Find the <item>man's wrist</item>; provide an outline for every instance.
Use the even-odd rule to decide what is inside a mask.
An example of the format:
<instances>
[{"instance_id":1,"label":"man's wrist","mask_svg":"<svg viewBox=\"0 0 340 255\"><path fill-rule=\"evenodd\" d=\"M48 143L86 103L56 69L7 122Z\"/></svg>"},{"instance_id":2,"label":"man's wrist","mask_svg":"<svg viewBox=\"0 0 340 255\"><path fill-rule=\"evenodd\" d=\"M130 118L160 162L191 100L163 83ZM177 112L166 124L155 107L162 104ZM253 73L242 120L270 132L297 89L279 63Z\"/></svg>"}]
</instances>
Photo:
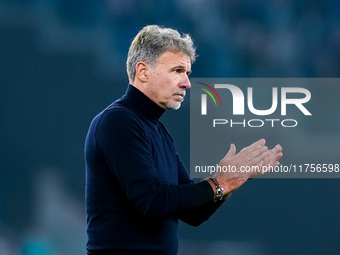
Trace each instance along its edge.
<instances>
[{"instance_id":1,"label":"man's wrist","mask_svg":"<svg viewBox=\"0 0 340 255\"><path fill-rule=\"evenodd\" d=\"M214 202L223 200L224 199L224 195L225 195L223 192L224 189L219 185L218 181L214 178L213 180L213 178L209 178L205 180L210 184L210 185L213 190L214 194Z\"/></svg>"},{"instance_id":2,"label":"man's wrist","mask_svg":"<svg viewBox=\"0 0 340 255\"><path fill-rule=\"evenodd\" d=\"M216 186L213 180L211 179L213 178L209 178L205 180L211 185L211 186L213 190L214 194L214 201L218 201L217 200L216 196L217 192ZM223 195L221 200L225 200L230 196L232 192L228 192L228 193L224 190L222 191ZM217 181L217 182L219 181L215 178Z\"/></svg>"},{"instance_id":3,"label":"man's wrist","mask_svg":"<svg viewBox=\"0 0 340 255\"><path fill-rule=\"evenodd\" d=\"M222 201L224 197L224 188L220 186L220 185L216 178L215 179L214 177L210 179L212 180L214 184L216 189L216 193L215 200L214 202L218 201Z\"/></svg>"}]
</instances>

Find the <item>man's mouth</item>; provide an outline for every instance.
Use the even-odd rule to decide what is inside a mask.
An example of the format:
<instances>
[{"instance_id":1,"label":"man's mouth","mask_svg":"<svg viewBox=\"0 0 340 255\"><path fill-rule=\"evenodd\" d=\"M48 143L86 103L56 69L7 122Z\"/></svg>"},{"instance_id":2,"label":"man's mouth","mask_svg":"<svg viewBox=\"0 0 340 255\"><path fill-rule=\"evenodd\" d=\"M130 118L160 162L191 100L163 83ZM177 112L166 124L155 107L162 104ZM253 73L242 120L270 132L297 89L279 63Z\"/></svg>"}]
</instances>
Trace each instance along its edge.
<instances>
[{"instance_id":1,"label":"man's mouth","mask_svg":"<svg viewBox=\"0 0 340 255\"><path fill-rule=\"evenodd\" d=\"M176 96L177 95L182 97L183 98L184 98L186 93L184 92L186 91L181 91L183 92L176 92L172 95Z\"/></svg>"}]
</instances>

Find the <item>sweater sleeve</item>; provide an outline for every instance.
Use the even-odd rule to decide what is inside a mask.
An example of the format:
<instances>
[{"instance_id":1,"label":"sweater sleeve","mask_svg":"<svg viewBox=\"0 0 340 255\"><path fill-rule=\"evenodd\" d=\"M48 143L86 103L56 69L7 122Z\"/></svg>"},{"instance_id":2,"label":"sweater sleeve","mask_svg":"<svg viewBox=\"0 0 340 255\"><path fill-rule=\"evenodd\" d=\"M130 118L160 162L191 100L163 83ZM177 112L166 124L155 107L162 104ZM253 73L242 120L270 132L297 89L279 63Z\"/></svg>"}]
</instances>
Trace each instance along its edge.
<instances>
[{"instance_id":1,"label":"sweater sleeve","mask_svg":"<svg viewBox=\"0 0 340 255\"><path fill-rule=\"evenodd\" d=\"M213 202L213 199L210 202L192 210L186 210L178 213L177 217L184 222L192 226L198 226L209 219L212 214L222 205L224 201L219 201ZM179 167L179 183L180 185L184 185L188 183L194 183L194 181L190 178L186 168L184 164L181 160L178 154L177 155L177 159ZM214 196L213 192L209 183L208 182L203 180L202 182L201 182L203 186L203 183L211 189L211 197L213 198Z\"/></svg>"},{"instance_id":2,"label":"sweater sleeve","mask_svg":"<svg viewBox=\"0 0 340 255\"><path fill-rule=\"evenodd\" d=\"M104 158L108 167L117 179L126 197L137 209L144 217L163 217L169 215L173 215L185 211L191 211L212 202L213 197L213 192L209 184L205 182L195 184L191 182L183 185L177 185L166 183L160 178L153 164L152 151L147 137L142 128L143 125L134 112L124 108L119 109L109 110L103 113L97 125L95 133L95 147Z\"/></svg>"}]
</instances>

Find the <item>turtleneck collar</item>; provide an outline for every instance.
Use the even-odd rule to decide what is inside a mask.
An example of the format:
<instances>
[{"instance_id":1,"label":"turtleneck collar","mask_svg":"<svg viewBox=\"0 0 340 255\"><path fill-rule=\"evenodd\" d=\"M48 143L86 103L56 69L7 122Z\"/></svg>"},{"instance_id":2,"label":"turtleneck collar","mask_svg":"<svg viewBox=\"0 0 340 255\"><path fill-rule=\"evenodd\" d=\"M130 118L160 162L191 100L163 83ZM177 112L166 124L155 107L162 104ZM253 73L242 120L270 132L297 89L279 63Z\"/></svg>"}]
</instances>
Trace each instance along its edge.
<instances>
[{"instance_id":1,"label":"turtleneck collar","mask_svg":"<svg viewBox=\"0 0 340 255\"><path fill-rule=\"evenodd\" d=\"M152 120L158 121L162 115L165 111L165 109L159 106L149 98L142 92L131 84L129 84L125 94L124 95L122 99L125 101L138 112L144 116Z\"/></svg>"}]
</instances>

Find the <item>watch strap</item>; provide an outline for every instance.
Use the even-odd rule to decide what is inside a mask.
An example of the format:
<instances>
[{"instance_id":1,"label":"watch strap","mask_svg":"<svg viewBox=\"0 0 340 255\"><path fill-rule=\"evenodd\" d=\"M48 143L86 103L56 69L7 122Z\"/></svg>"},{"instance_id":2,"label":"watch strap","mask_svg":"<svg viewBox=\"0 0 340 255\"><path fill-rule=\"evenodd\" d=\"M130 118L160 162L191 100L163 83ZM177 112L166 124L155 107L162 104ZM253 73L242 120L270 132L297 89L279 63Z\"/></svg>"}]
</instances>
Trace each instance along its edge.
<instances>
[{"instance_id":1,"label":"watch strap","mask_svg":"<svg viewBox=\"0 0 340 255\"><path fill-rule=\"evenodd\" d=\"M215 179L217 178L210 178L213 182L215 184L216 192L215 198L214 202L218 201L222 201L224 196L223 191L224 191L223 187L221 187L217 180Z\"/></svg>"}]
</instances>

